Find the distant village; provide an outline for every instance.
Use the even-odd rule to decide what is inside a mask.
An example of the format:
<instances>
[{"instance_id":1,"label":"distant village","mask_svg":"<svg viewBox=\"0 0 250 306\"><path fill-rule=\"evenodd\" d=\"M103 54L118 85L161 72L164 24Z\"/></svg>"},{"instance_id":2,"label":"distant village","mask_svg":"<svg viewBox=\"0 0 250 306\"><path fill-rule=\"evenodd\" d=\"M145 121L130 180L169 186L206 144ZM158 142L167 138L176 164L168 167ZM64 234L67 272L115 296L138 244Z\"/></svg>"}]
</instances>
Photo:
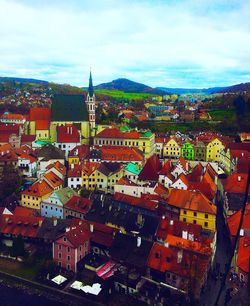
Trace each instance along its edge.
<instances>
[{"instance_id":1,"label":"distant village","mask_svg":"<svg viewBox=\"0 0 250 306\"><path fill-rule=\"evenodd\" d=\"M188 104L175 106L169 101L175 97L166 97L163 103L148 102L145 106L147 110L137 111L125 107L119 110L119 117L123 120L118 124L96 124L97 103L90 73L88 93L86 99L81 95L58 94L52 95L44 94L41 101L35 96L26 95L23 99L29 107L27 114L4 111L0 118L0 260L25 262L28 258L45 257L50 259L51 266L43 267L35 277L36 281L99 301L103 301L114 292L121 295L129 295L135 300L151 305L178 305L207 298L207 284L218 280L225 271L224 266L228 264L221 252L227 253L222 236L227 234L232 247L236 239L245 197L250 161L250 133L239 133L236 138L209 131L190 132L155 133L147 129L132 128L127 125L134 115L139 121L155 120L181 122L190 122L196 120L211 120L209 113L194 99ZM250 239L250 191L247 197L249 202L246 206L239 238L230 269L231 298L249 285ZM104 109L107 102L101 102ZM218 223L223 224L218 231Z\"/></svg>"}]
</instances>

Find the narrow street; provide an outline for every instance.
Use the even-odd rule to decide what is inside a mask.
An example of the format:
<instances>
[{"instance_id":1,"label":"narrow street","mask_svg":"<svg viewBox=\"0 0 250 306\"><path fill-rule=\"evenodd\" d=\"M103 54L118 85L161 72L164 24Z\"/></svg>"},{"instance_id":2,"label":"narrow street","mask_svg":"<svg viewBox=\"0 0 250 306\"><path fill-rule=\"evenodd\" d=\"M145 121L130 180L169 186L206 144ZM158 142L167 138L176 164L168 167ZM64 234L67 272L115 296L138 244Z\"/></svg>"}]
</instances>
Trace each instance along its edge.
<instances>
[{"instance_id":1,"label":"narrow street","mask_svg":"<svg viewBox=\"0 0 250 306\"><path fill-rule=\"evenodd\" d=\"M221 201L217 200L217 247L213 267L209 274L206 286L205 285L204 292L201 294L200 303L201 306L211 306L215 305L216 299L219 292L222 280L222 275L225 273L226 265L229 264L229 260L231 252L231 245L229 236L227 228L225 224L225 220L223 214ZM226 288L222 292L218 306L224 306L225 297L224 299Z\"/></svg>"}]
</instances>

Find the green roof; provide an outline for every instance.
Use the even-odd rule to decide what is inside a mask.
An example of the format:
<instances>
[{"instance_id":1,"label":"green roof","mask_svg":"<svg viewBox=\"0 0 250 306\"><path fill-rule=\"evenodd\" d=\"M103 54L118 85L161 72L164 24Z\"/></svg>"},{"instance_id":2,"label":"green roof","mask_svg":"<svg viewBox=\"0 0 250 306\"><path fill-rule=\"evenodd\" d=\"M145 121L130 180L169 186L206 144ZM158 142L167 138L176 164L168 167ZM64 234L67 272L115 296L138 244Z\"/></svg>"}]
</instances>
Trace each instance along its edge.
<instances>
[{"instance_id":1,"label":"green roof","mask_svg":"<svg viewBox=\"0 0 250 306\"><path fill-rule=\"evenodd\" d=\"M132 130L131 129L129 126L125 125L126 126L121 126L120 129L121 132L124 132Z\"/></svg>"},{"instance_id":2,"label":"green roof","mask_svg":"<svg viewBox=\"0 0 250 306\"><path fill-rule=\"evenodd\" d=\"M134 163L128 163L125 169L126 170L136 175L139 175L142 169L142 167L141 166Z\"/></svg>"},{"instance_id":3,"label":"green roof","mask_svg":"<svg viewBox=\"0 0 250 306\"><path fill-rule=\"evenodd\" d=\"M50 141L42 140L36 140L35 143L39 145L43 145L50 144Z\"/></svg>"},{"instance_id":4,"label":"green roof","mask_svg":"<svg viewBox=\"0 0 250 306\"><path fill-rule=\"evenodd\" d=\"M154 134L152 132L148 131L146 133L145 131L142 135L142 137L150 137Z\"/></svg>"},{"instance_id":5,"label":"green roof","mask_svg":"<svg viewBox=\"0 0 250 306\"><path fill-rule=\"evenodd\" d=\"M53 97L52 100L51 112L52 114L52 121L74 122L77 122L88 121L88 114L87 107L85 101L85 99L83 95L68 95L58 94Z\"/></svg>"}]
</instances>

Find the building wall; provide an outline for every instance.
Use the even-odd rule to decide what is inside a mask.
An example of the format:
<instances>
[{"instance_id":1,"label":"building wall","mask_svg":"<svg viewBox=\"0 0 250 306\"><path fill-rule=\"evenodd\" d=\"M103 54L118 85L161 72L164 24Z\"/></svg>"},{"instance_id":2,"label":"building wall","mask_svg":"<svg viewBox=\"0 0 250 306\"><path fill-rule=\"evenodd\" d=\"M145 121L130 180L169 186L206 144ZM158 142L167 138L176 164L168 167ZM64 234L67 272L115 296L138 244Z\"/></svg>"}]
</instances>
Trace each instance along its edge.
<instances>
[{"instance_id":1,"label":"building wall","mask_svg":"<svg viewBox=\"0 0 250 306\"><path fill-rule=\"evenodd\" d=\"M53 217L60 219L63 219L63 205L58 205L50 203L48 203L49 199L47 199L46 202L41 201L41 205L40 203L41 209L41 216L44 217L52 218Z\"/></svg>"},{"instance_id":2,"label":"building wall","mask_svg":"<svg viewBox=\"0 0 250 306\"><path fill-rule=\"evenodd\" d=\"M171 139L165 144L164 145L163 150L163 154L164 158L172 158L176 159L180 157L181 153L181 149L177 142L173 139Z\"/></svg>"},{"instance_id":3,"label":"building wall","mask_svg":"<svg viewBox=\"0 0 250 306\"><path fill-rule=\"evenodd\" d=\"M40 210L41 206L40 208L41 201L49 197L52 193L52 192L47 194L42 196L43 197L37 196L33 196L22 194L21 195L21 205L25 207L35 209Z\"/></svg>"},{"instance_id":4,"label":"building wall","mask_svg":"<svg viewBox=\"0 0 250 306\"><path fill-rule=\"evenodd\" d=\"M180 215L179 220L182 221L190 223L197 224L201 225L203 229L216 231L216 216L214 215L208 214L201 212L188 210L182 209L180 211Z\"/></svg>"},{"instance_id":5,"label":"building wall","mask_svg":"<svg viewBox=\"0 0 250 306\"><path fill-rule=\"evenodd\" d=\"M37 130L35 131L36 139L37 140L50 140L50 136L49 129L47 130Z\"/></svg>"},{"instance_id":6,"label":"building wall","mask_svg":"<svg viewBox=\"0 0 250 306\"><path fill-rule=\"evenodd\" d=\"M207 151L206 155L207 157L207 161L214 161L219 162L221 157L220 156L220 152L225 148L221 141L217 138L215 139L209 143L208 143L207 147Z\"/></svg>"}]
</instances>

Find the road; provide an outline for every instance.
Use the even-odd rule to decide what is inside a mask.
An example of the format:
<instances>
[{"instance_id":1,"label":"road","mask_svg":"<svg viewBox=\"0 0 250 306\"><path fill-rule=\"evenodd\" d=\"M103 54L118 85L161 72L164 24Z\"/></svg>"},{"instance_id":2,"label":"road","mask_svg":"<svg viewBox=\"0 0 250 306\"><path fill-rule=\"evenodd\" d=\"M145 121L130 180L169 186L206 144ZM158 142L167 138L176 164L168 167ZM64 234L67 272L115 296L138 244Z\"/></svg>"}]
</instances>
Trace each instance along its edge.
<instances>
[{"instance_id":1,"label":"road","mask_svg":"<svg viewBox=\"0 0 250 306\"><path fill-rule=\"evenodd\" d=\"M218 200L216 201L217 207L217 225L216 223L217 231L217 247L213 267L219 267L216 273L224 274L225 272L226 264L229 264L229 260L231 252L231 244L229 234L225 222L222 209L222 203ZM215 277L215 273L211 271L209 274L207 283L203 292L200 299L200 306L211 306L215 305L216 299L220 289L221 283L221 277ZM225 292L229 285L226 283L226 287L221 296L218 306L224 306L224 300Z\"/></svg>"}]
</instances>

